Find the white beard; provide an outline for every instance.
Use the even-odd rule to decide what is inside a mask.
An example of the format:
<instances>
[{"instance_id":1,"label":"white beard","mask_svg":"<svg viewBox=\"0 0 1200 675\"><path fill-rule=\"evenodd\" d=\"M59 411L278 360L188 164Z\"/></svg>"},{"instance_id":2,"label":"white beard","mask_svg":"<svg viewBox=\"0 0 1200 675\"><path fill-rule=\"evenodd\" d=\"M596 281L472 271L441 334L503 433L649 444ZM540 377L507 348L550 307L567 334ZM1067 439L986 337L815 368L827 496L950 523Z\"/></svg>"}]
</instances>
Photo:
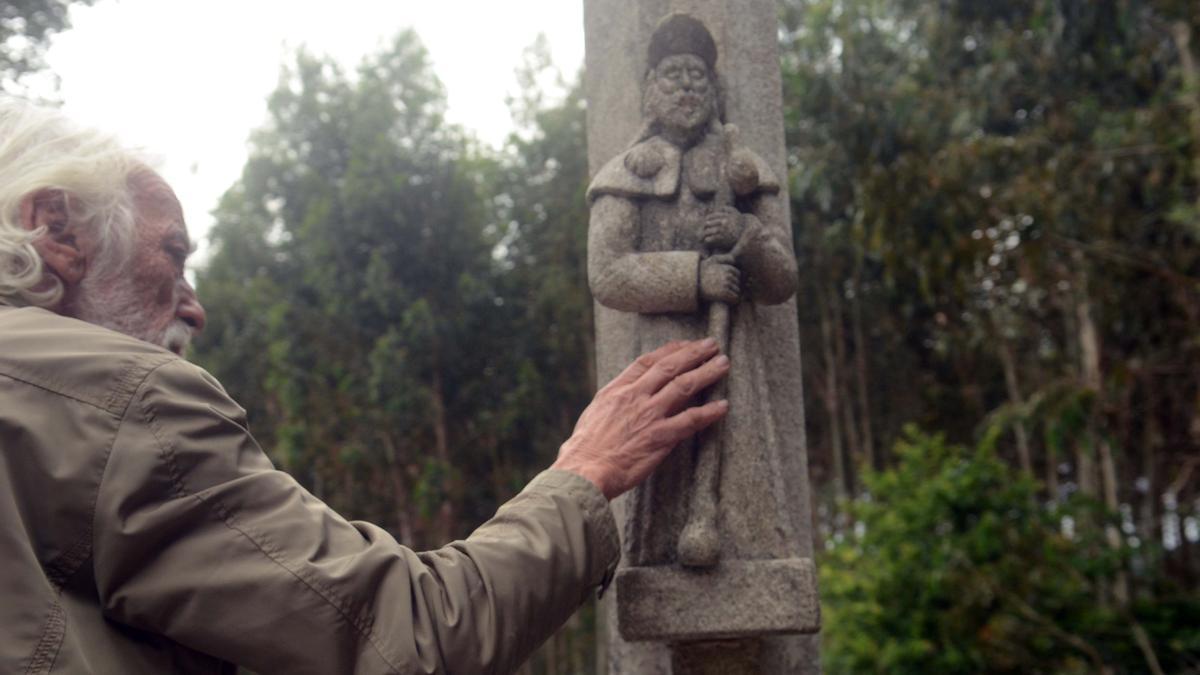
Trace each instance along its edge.
<instances>
[{"instance_id":1,"label":"white beard","mask_svg":"<svg viewBox=\"0 0 1200 675\"><path fill-rule=\"evenodd\" d=\"M131 280L124 275L102 293L96 279L86 275L80 282L75 295L70 302L67 314L76 318L164 348L182 356L190 343L193 332L191 326L177 317L161 329L153 327L151 317L146 315L144 298L137 292Z\"/></svg>"}]
</instances>

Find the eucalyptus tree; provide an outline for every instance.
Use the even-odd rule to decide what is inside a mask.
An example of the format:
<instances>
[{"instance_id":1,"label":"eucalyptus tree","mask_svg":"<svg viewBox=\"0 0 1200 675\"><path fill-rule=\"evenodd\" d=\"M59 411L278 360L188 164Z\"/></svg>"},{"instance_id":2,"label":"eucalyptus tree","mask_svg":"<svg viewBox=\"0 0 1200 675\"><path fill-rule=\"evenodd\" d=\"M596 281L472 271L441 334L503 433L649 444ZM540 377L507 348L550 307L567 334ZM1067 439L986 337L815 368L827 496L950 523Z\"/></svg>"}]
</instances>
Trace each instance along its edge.
<instances>
[{"instance_id":1,"label":"eucalyptus tree","mask_svg":"<svg viewBox=\"0 0 1200 675\"><path fill-rule=\"evenodd\" d=\"M350 74L329 60L300 53L269 101L270 122L253 137L251 156L241 178L217 209L213 261L199 280L199 291L215 301L212 336L201 343L201 356L264 415L273 454L337 507L393 526L404 541L431 544L463 533L457 513L474 508L466 477L481 467L474 454L492 433L478 427L495 394L485 385L499 358L487 341L496 312L490 240L485 233L487 213L477 169L478 154L460 130L445 122L445 95L415 34L406 31Z\"/></svg>"}]
</instances>

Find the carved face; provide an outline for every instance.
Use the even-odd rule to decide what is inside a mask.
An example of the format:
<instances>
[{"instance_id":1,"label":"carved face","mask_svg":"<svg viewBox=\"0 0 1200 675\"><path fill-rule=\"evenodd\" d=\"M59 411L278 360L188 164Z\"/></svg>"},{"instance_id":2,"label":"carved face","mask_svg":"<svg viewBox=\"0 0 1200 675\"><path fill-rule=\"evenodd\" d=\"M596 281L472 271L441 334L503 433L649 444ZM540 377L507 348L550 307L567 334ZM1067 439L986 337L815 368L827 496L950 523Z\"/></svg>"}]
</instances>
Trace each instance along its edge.
<instances>
[{"instance_id":1,"label":"carved face","mask_svg":"<svg viewBox=\"0 0 1200 675\"><path fill-rule=\"evenodd\" d=\"M678 54L663 58L653 71L646 92L645 113L661 123L665 128L676 131L692 132L703 127L715 113L716 93L708 67L702 59L692 54Z\"/></svg>"}]
</instances>

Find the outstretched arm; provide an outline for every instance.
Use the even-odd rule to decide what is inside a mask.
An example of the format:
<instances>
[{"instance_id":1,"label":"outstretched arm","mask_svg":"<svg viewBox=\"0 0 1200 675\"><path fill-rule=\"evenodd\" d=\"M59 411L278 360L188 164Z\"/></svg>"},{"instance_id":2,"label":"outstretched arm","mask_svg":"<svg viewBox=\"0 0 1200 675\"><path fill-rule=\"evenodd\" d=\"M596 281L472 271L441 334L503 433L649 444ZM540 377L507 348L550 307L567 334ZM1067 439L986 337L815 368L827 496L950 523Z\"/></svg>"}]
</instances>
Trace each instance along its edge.
<instances>
[{"instance_id":1,"label":"outstretched arm","mask_svg":"<svg viewBox=\"0 0 1200 675\"><path fill-rule=\"evenodd\" d=\"M247 430L243 412L208 374L182 361L170 361L146 377L120 423L96 502L93 569L100 602L110 620L165 636L185 646L249 667L260 673L510 673L610 575L619 557L617 530L606 501L644 478L678 440L724 415L721 403L685 409L691 394L722 376L728 368L711 344L675 343L643 358L598 394L550 470L542 474L467 539L419 554L398 544L386 531L367 523L347 521L271 464Z\"/></svg>"}]
</instances>

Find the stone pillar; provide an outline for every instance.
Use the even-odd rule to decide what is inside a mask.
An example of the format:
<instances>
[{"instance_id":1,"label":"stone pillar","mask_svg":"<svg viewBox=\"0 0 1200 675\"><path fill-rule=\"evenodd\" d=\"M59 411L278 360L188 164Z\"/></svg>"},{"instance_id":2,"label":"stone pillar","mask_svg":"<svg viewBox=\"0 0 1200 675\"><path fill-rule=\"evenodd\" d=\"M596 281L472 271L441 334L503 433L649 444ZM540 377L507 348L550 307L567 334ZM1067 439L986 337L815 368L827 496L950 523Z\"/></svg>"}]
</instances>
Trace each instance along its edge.
<instances>
[{"instance_id":1,"label":"stone pillar","mask_svg":"<svg viewBox=\"0 0 1200 675\"><path fill-rule=\"evenodd\" d=\"M630 537L637 537L637 497L629 494L613 503L626 538L626 554L614 588L605 597L602 608L609 672L615 675L770 674L817 674L820 670L815 631L819 629L804 430L797 317L794 298L780 304L753 307L768 343L769 357L759 367L759 377L770 391L760 397L772 430L746 444L772 444L763 457L774 484L738 479L741 469L762 473L762 467L731 464L720 480L728 508L741 511L726 518L725 527L762 517L766 527L787 540L760 550L725 551L715 567L698 568L675 564L647 566L629 558ZM682 11L704 23L716 43L718 54L716 69L723 100L724 122L737 126L734 138L766 162L782 184L782 223L790 223L786 196L787 174L778 47L778 8L772 0L585 0L586 73L589 162L592 177L643 133L642 86L647 70L647 48L656 27L666 15ZM632 337L639 333L639 314L595 303L598 380L604 385L647 346ZM731 415L744 414L748 401L735 401ZM749 507L761 497L761 515Z\"/></svg>"}]
</instances>

